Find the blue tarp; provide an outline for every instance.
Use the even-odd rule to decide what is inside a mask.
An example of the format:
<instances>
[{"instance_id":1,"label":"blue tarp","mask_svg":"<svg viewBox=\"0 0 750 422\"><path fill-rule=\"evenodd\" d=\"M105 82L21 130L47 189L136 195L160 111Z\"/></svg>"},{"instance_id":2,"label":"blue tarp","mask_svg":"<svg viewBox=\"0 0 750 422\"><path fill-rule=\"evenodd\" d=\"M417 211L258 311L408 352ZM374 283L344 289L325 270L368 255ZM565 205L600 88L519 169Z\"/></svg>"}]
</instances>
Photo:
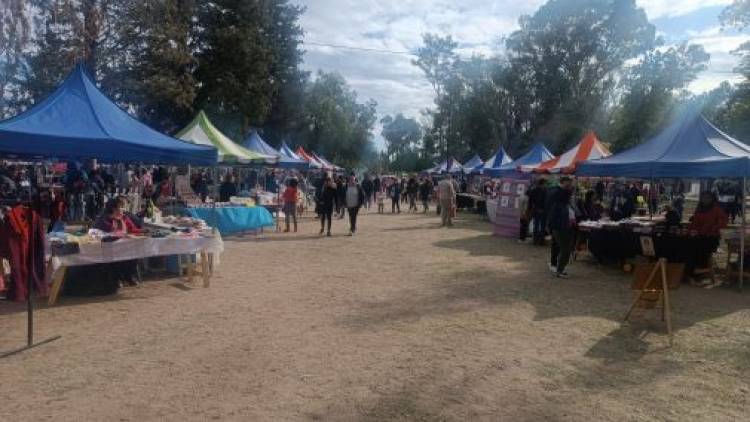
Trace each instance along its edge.
<instances>
[{"instance_id":1,"label":"blue tarp","mask_svg":"<svg viewBox=\"0 0 750 422\"><path fill-rule=\"evenodd\" d=\"M500 147L498 151L489 159L485 162L482 168L482 174L487 176L494 177L498 176L501 167L508 164L512 162L513 160L506 152L503 147Z\"/></svg>"},{"instance_id":2,"label":"blue tarp","mask_svg":"<svg viewBox=\"0 0 750 422\"><path fill-rule=\"evenodd\" d=\"M275 224L273 217L269 211L263 207L255 206L257 207L228 207L206 208L187 208L186 212L190 217L202 219L209 225L218 229L221 234L224 235L260 229L264 227L273 227Z\"/></svg>"},{"instance_id":3,"label":"blue tarp","mask_svg":"<svg viewBox=\"0 0 750 422\"><path fill-rule=\"evenodd\" d=\"M517 172L520 166L532 165L536 165L542 162L550 160L554 158L554 155L541 143L536 143L532 148L523 155L517 159L500 167L498 170L490 170L490 176L495 177L511 175Z\"/></svg>"},{"instance_id":4,"label":"blue tarp","mask_svg":"<svg viewBox=\"0 0 750 422\"><path fill-rule=\"evenodd\" d=\"M750 176L750 147L732 138L719 130L698 113L688 112L656 136L637 146L612 156L594 161L582 163L578 168L577 175L588 176L635 177L642 178L676 178L685 177L698 178L721 177L741 177Z\"/></svg>"},{"instance_id":5,"label":"blue tarp","mask_svg":"<svg viewBox=\"0 0 750 422\"><path fill-rule=\"evenodd\" d=\"M481 159L479 155L475 155L463 165L463 170L465 174L479 174L484 164L483 160Z\"/></svg>"},{"instance_id":6,"label":"blue tarp","mask_svg":"<svg viewBox=\"0 0 750 422\"><path fill-rule=\"evenodd\" d=\"M102 93L79 64L57 90L44 100L20 115L0 123L0 154L27 157L49 157L63 159L81 159L94 158L106 162L134 162L164 164L189 164L210 166L217 164L217 152L215 148L190 144L162 134L141 123L121 109Z\"/></svg>"},{"instance_id":7,"label":"blue tarp","mask_svg":"<svg viewBox=\"0 0 750 422\"><path fill-rule=\"evenodd\" d=\"M263 140L257 132L256 130L252 130L245 140L243 146L247 149L254 152L275 157L278 157L278 162L273 165L280 168L295 169L303 170L309 168L309 164L303 160L293 158L281 153L272 147Z\"/></svg>"}]
</instances>

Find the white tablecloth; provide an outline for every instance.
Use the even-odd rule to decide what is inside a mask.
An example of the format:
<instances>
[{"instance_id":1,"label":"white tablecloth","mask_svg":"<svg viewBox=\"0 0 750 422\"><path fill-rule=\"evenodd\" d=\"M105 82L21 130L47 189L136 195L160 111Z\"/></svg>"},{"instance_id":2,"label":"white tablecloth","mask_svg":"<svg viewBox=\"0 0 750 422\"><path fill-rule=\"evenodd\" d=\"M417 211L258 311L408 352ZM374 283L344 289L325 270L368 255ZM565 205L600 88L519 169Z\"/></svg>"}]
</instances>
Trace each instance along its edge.
<instances>
[{"instance_id":1,"label":"white tablecloth","mask_svg":"<svg viewBox=\"0 0 750 422\"><path fill-rule=\"evenodd\" d=\"M185 238L127 238L112 242L86 243L80 245L80 253L69 255L52 257L52 263L54 271L63 266L68 267L140 259L159 256L195 254L203 252L214 254L216 264L216 259L224 251L223 240L217 232L213 237Z\"/></svg>"}]
</instances>

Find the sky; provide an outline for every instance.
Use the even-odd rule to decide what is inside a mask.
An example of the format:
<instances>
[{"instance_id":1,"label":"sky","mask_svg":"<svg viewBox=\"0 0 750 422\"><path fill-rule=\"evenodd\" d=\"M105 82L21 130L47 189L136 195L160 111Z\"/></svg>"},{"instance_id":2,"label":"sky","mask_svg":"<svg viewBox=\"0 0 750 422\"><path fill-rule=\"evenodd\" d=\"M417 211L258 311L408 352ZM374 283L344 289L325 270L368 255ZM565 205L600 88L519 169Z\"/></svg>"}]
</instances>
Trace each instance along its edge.
<instances>
[{"instance_id":1,"label":"sky","mask_svg":"<svg viewBox=\"0 0 750 422\"><path fill-rule=\"evenodd\" d=\"M418 68L412 65L413 56L406 54L393 54L326 47L316 44L323 44L403 52L415 51L421 44L422 34L428 32L450 35L459 43L459 55L468 57L475 53L489 54L501 42L501 38L518 28L518 18L524 14L532 14L545 0L297 0L298 4L307 7L301 23L305 32L305 68L312 71L334 71L343 75L357 92L361 101L371 98L377 101L380 116L401 112L408 116L419 118L420 110L433 105L433 91ZM722 30L717 16L732 0L637 0L637 4L645 9L650 20L667 43L676 43L687 40L701 44L711 55L709 66L689 88L695 92L704 92L717 86L724 80L736 81L740 78L733 71L738 59L730 53L744 42L750 40L750 31L742 34L732 30Z\"/></svg>"}]
</instances>

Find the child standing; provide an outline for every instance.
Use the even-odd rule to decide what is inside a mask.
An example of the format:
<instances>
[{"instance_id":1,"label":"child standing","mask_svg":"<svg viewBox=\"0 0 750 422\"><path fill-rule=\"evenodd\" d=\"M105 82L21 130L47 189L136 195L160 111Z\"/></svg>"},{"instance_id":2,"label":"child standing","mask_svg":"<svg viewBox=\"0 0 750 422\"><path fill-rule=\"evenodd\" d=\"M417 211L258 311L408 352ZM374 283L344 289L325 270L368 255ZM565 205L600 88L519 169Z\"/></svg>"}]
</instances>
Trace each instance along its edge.
<instances>
[{"instance_id":1,"label":"child standing","mask_svg":"<svg viewBox=\"0 0 750 422\"><path fill-rule=\"evenodd\" d=\"M285 221L286 227L284 232L286 233L290 232L290 220L292 220L294 225L294 232L297 233L297 215L298 183L297 179L290 179L286 188L282 195L283 206L282 210L285 214Z\"/></svg>"}]
</instances>

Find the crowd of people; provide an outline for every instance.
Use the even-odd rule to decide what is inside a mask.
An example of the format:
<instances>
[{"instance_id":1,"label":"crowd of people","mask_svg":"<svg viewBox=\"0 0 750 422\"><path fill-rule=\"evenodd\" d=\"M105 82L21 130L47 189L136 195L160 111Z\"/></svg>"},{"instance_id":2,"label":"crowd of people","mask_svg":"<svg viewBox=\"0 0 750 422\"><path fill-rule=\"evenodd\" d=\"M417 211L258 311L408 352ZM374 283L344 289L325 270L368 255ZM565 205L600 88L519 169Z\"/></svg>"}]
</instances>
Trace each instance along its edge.
<instances>
[{"instance_id":1,"label":"crowd of people","mask_svg":"<svg viewBox=\"0 0 750 422\"><path fill-rule=\"evenodd\" d=\"M546 237L551 236L549 268L558 278L568 278L567 268L572 254L578 245L585 241L576 228L581 221L597 221L605 217L613 221L631 218L640 209L647 209L652 214L664 213L663 224L666 228L679 226L683 221L685 197L684 185L680 180L673 185L655 184L645 187L640 184L617 181L607 185L601 180L592 186L580 185L577 190L573 179L567 176L561 176L556 184L551 184L546 178L540 178L527 190L521 206L521 229L519 241L525 242L530 231L534 245L546 245ZM696 268L704 268L719 245L720 233L734 217L740 208L741 192L737 193L734 185L727 186L718 181L711 189L701 193L697 207L687 224L688 233L698 241L693 243L694 247L686 264L686 274L689 281L697 283L694 279ZM733 194L724 194L725 201L719 201L722 190ZM660 204L666 200L667 204L660 208Z\"/></svg>"}]
</instances>

